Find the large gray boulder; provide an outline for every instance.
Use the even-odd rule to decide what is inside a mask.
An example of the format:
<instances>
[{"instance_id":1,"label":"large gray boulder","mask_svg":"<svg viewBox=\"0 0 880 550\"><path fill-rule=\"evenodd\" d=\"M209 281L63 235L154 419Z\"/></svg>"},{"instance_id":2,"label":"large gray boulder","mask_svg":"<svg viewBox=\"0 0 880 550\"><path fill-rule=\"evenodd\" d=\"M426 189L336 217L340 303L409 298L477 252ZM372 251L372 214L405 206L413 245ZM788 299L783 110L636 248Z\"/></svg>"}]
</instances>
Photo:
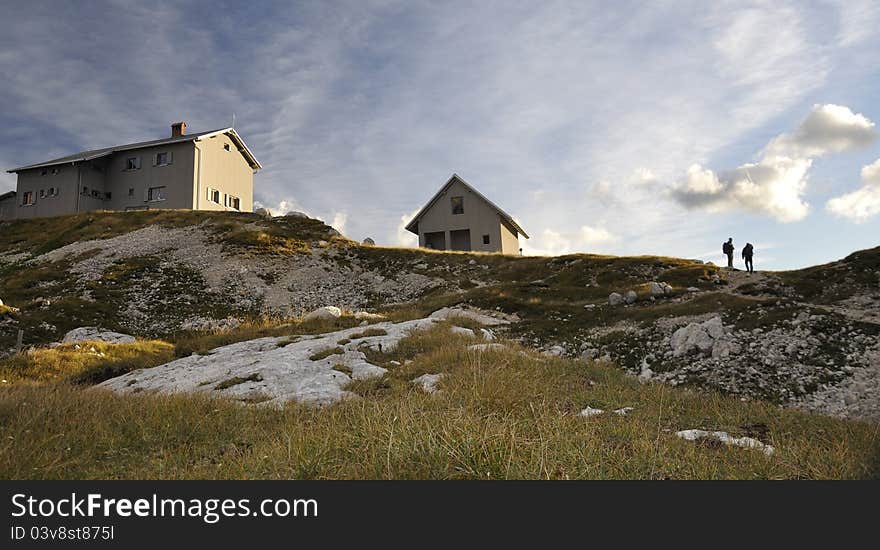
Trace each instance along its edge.
<instances>
[{"instance_id":1,"label":"large gray boulder","mask_svg":"<svg viewBox=\"0 0 880 550\"><path fill-rule=\"evenodd\" d=\"M122 344L133 343L137 340L130 335L104 330L97 327L79 327L68 332L63 338L62 343L73 343L85 341L96 341L114 344Z\"/></svg>"},{"instance_id":2,"label":"large gray boulder","mask_svg":"<svg viewBox=\"0 0 880 550\"><path fill-rule=\"evenodd\" d=\"M675 331L671 338L670 343L674 357L679 357L695 351L704 355L710 355L714 358L723 358L739 351L739 346L727 332L724 327L720 317L716 316L702 323L691 323Z\"/></svg>"},{"instance_id":3,"label":"large gray boulder","mask_svg":"<svg viewBox=\"0 0 880 550\"><path fill-rule=\"evenodd\" d=\"M608 298L609 305L614 306L618 306L624 304L624 299L622 295L616 292L612 292Z\"/></svg>"},{"instance_id":4,"label":"large gray boulder","mask_svg":"<svg viewBox=\"0 0 880 550\"><path fill-rule=\"evenodd\" d=\"M638 298L638 296L636 292L632 290L631 290L626 293L624 298L626 303L628 304L632 304L636 302Z\"/></svg>"},{"instance_id":5,"label":"large gray boulder","mask_svg":"<svg viewBox=\"0 0 880 550\"><path fill-rule=\"evenodd\" d=\"M324 306L309 313L304 317L303 321L311 321L315 320L328 321L338 319L342 314L340 308L333 306Z\"/></svg>"},{"instance_id":6,"label":"large gray boulder","mask_svg":"<svg viewBox=\"0 0 880 550\"><path fill-rule=\"evenodd\" d=\"M412 383L421 388L425 392L431 394L438 392L437 384L443 376L442 372L437 374L424 374L412 380Z\"/></svg>"},{"instance_id":7,"label":"large gray boulder","mask_svg":"<svg viewBox=\"0 0 880 550\"><path fill-rule=\"evenodd\" d=\"M256 215L265 219L268 219L272 217L271 211L265 208L257 208L254 212Z\"/></svg>"},{"instance_id":8,"label":"large gray boulder","mask_svg":"<svg viewBox=\"0 0 880 550\"><path fill-rule=\"evenodd\" d=\"M662 282L650 282L650 294L655 297L662 296L667 294L671 294L673 291L672 287L668 283Z\"/></svg>"}]
</instances>

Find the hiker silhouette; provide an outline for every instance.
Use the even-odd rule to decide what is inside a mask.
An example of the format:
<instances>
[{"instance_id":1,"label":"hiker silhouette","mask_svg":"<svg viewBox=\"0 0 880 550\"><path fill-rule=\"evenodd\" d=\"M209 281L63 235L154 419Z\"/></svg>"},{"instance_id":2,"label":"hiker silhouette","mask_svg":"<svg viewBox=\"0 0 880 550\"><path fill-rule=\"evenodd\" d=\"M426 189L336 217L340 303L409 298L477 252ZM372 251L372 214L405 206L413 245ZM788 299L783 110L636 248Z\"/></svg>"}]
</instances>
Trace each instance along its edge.
<instances>
[{"instance_id":1,"label":"hiker silhouette","mask_svg":"<svg viewBox=\"0 0 880 550\"><path fill-rule=\"evenodd\" d=\"M726 266L729 268L733 268L733 252L734 254L733 238L731 237L723 244L722 249L723 254L727 256L728 265Z\"/></svg>"},{"instance_id":2,"label":"hiker silhouette","mask_svg":"<svg viewBox=\"0 0 880 550\"><path fill-rule=\"evenodd\" d=\"M751 243L747 243L742 251L742 257L745 262L746 270L750 273L754 273L753 260L754 248Z\"/></svg>"}]
</instances>

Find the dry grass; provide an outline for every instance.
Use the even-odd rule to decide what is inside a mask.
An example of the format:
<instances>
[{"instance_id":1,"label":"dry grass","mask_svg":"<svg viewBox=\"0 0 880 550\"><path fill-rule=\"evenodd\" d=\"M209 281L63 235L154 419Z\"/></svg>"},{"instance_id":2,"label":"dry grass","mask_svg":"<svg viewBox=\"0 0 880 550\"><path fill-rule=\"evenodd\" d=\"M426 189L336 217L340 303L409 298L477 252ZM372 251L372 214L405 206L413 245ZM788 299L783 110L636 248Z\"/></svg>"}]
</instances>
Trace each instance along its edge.
<instances>
[{"instance_id":1,"label":"dry grass","mask_svg":"<svg viewBox=\"0 0 880 550\"><path fill-rule=\"evenodd\" d=\"M58 382L63 381L76 383L93 384L133 370L155 366L168 362L174 358L174 346L166 342L155 340L140 340L131 344L109 344L101 342L82 342L75 344L65 344L55 348L41 348L30 350L0 362L0 375L6 384Z\"/></svg>"},{"instance_id":2,"label":"dry grass","mask_svg":"<svg viewBox=\"0 0 880 550\"><path fill-rule=\"evenodd\" d=\"M120 396L65 384L15 385L0 390L0 477L5 478L518 478L861 478L878 476L879 425L844 421L782 409L762 402L746 403L722 395L637 383L610 365L546 358L513 347L508 351L478 353L465 348L466 339L457 339L440 329L412 335L393 354L402 361L383 380L353 383L350 388L366 397L319 410L291 404L280 412L202 397L146 395ZM759 438L777 448L773 457L745 449L692 444L677 438L674 431L691 428L719 429L742 435L760 433ZM408 381L425 372L445 372L439 394L425 395ZM609 410L629 406L635 409L628 417L607 414L587 419L575 414L586 406Z\"/></svg>"}]
</instances>

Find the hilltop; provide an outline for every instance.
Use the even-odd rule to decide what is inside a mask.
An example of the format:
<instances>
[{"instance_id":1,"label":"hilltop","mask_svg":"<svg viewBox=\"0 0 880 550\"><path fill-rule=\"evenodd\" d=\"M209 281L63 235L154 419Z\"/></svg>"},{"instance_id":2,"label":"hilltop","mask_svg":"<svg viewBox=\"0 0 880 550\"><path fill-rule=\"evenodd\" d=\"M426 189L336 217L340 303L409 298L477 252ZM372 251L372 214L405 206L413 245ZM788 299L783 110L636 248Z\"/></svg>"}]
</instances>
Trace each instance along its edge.
<instances>
[{"instance_id":1,"label":"hilltop","mask_svg":"<svg viewBox=\"0 0 880 550\"><path fill-rule=\"evenodd\" d=\"M835 457L831 470L785 471L747 463L767 476L862 476L871 471L877 442L876 424L847 423L775 408L779 406L874 422L880 418L880 248L857 252L837 262L795 271L748 274L693 260L651 256L618 257L581 254L550 258L440 252L360 245L319 221L296 215L266 219L250 214L161 211L94 214L0 223L0 351L12 348L20 328L30 352L0 360L8 411L29 400L86 404L79 388L98 383L127 393L142 392L138 406L164 414L182 398L198 410L202 398L152 397L175 387L254 404L288 394L301 403L327 394L343 401L323 413L295 407L286 413L337 430L353 422L374 422L391 407L439 412L437 403L519 417L528 407L538 407L543 415L562 414L566 427L579 410L636 407L634 419L645 443L662 434L650 434L650 415L663 410L663 397L683 408L666 409L665 430L718 429L802 448L826 466L832 444L849 458ZM58 344L72 328L94 326L138 337L134 343ZM322 385L311 394L272 364L307 364ZM488 376L501 402L484 393L469 396L465 407L458 392L468 392L468 372ZM441 385L443 398L414 397L410 381L423 375ZM90 406L119 412L132 397L102 397ZM220 374L183 380L178 369L195 367ZM809 449L812 428L826 430L826 447ZM323 306L339 307L342 315L302 317ZM258 415L262 423L280 422L261 413L236 413L222 405L222 415ZM316 465L321 476L361 475ZM740 478L740 463L720 475ZM582 478L601 474L570 465ZM91 464L80 466L98 475L111 474ZM416 446L420 421L413 420L412 444ZM59 420L46 411L44 430ZM396 471L396 477L418 477L423 473ZM528 458L517 475L530 477ZM427 336L410 335L408 327L419 327ZM348 403L350 396L363 396L362 405ZM454 314L436 318L438 310Z\"/></svg>"}]
</instances>

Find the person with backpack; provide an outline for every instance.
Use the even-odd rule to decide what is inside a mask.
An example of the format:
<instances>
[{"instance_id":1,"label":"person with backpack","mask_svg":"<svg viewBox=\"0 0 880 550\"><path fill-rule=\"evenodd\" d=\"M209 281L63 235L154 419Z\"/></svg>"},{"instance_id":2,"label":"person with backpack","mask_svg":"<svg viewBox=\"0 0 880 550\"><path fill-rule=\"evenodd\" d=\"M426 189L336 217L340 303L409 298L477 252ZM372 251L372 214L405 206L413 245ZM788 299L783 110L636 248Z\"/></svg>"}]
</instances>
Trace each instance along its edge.
<instances>
[{"instance_id":1,"label":"person with backpack","mask_svg":"<svg viewBox=\"0 0 880 550\"><path fill-rule=\"evenodd\" d=\"M744 259L747 271L750 273L754 273L753 262L754 247L751 243L747 243L742 251L742 258Z\"/></svg>"},{"instance_id":2,"label":"person with backpack","mask_svg":"<svg viewBox=\"0 0 880 550\"><path fill-rule=\"evenodd\" d=\"M722 250L723 254L727 256L728 263L727 267L733 269L733 255L734 251L733 240L731 236L727 242L723 243Z\"/></svg>"}]
</instances>

